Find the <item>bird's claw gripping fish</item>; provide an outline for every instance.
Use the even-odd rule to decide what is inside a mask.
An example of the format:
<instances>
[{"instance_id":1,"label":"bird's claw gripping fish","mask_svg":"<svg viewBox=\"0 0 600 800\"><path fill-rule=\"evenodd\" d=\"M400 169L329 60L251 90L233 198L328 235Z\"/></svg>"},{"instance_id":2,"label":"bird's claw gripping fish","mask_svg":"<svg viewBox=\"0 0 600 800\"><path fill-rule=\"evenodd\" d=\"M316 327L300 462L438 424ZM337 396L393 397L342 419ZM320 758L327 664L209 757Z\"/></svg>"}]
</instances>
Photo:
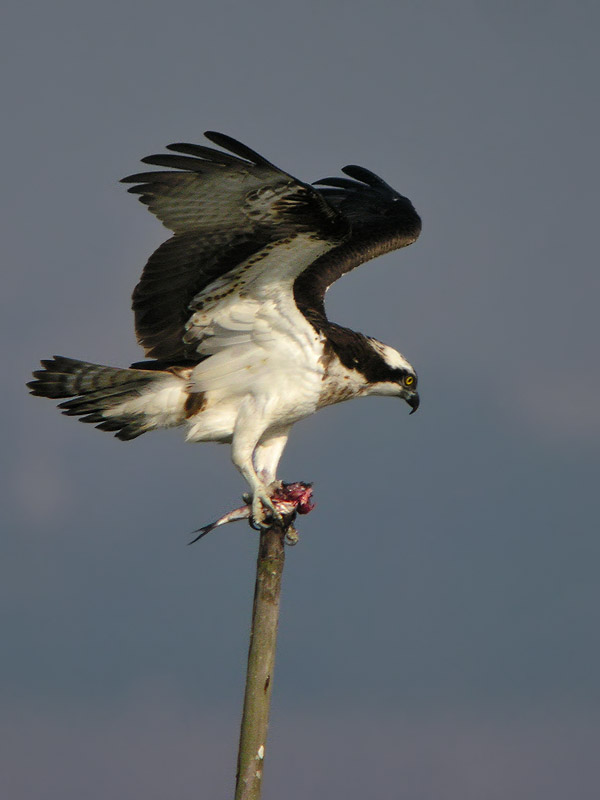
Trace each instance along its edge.
<instances>
[{"instance_id":1,"label":"bird's claw gripping fish","mask_svg":"<svg viewBox=\"0 0 600 800\"><path fill-rule=\"evenodd\" d=\"M315 505L312 499L312 485L301 482L282 483L280 487L276 488L271 497L274 507L283 519L286 526L286 542L290 545L296 544L298 540L298 534L292 524L296 514L306 514L313 510ZM193 532L199 534L188 544L193 544L218 527L233 522L241 520L249 520L252 527L251 503L248 503L227 513L217 520Z\"/></svg>"}]
</instances>

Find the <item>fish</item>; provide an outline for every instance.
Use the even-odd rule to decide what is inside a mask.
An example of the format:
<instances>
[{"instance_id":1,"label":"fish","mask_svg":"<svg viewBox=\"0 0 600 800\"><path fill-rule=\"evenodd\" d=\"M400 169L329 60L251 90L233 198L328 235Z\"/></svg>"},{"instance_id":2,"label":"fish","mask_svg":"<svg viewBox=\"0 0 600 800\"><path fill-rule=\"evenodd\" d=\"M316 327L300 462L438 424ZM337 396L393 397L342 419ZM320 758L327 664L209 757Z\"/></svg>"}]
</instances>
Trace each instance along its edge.
<instances>
[{"instance_id":1,"label":"fish","mask_svg":"<svg viewBox=\"0 0 600 800\"><path fill-rule=\"evenodd\" d=\"M312 484L302 482L288 483L282 483L270 496L274 506L283 519L286 530L286 542L291 545L296 544L298 540L298 534L292 524L297 514L304 515L310 513L315 507L312 497ZM251 502L226 513L217 520L194 531L198 535L188 543L193 544L220 526L242 520L249 520L252 527L252 511Z\"/></svg>"}]
</instances>

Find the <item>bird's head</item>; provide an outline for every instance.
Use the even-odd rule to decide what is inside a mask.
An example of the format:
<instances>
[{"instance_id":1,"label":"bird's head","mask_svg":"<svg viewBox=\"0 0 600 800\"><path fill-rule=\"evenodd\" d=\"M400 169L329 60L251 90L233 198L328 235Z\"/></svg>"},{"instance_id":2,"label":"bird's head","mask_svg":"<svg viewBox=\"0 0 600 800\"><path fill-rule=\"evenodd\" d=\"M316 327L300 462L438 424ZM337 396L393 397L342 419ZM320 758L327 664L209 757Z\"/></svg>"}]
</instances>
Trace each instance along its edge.
<instances>
[{"instance_id":1,"label":"bird's head","mask_svg":"<svg viewBox=\"0 0 600 800\"><path fill-rule=\"evenodd\" d=\"M373 338L368 338L368 343L375 353L370 365L369 381L372 385L368 393L372 395L395 396L402 398L411 408L411 415L418 409L420 400L417 388L418 380L415 370L402 354L393 348Z\"/></svg>"}]
</instances>

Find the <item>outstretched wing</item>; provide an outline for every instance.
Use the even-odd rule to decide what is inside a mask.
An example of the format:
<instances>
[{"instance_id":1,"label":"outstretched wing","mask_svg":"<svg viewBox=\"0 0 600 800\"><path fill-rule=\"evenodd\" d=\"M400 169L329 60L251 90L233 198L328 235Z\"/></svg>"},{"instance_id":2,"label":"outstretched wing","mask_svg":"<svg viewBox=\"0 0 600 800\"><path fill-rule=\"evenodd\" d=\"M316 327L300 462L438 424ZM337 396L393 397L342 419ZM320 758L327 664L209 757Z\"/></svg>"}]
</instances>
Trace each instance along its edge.
<instances>
[{"instance_id":1,"label":"outstretched wing","mask_svg":"<svg viewBox=\"0 0 600 800\"><path fill-rule=\"evenodd\" d=\"M233 291L240 269L248 269L279 241L287 244L282 255L288 260L297 258L301 248L291 245L295 240L310 252L312 260L338 244L349 235L349 226L343 214L330 204L322 192L290 176L241 143L223 134L207 132L206 137L224 150L184 143L168 145L172 153L143 158L144 163L166 167L168 171L139 173L124 178L122 182L135 184L129 189L175 234L151 255L133 295L136 334L148 357L166 360L182 360L195 355L201 334L188 324L191 311L207 304L203 292L217 280L220 292L209 294L208 301L214 303ZM287 275L293 278L305 268L307 262L299 258L296 270L287 263ZM277 269L270 258L269 270ZM192 300L202 298L193 305Z\"/></svg>"},{"instance_id":2,"label":"outstretched wing","mask_svg":"<svg viewBox=\"0 0 600 800\"><path fill-rule=\"evenodd\" d=\"M395 190L381 178L371 171L357 165L348 165L341 170L351 178L330 177L314 182L320 194L327 199L328 203L341 212L351 222L354 239L377 237L382 245L386 242L391 250L414 243L421 230L421 220L410 200Z\"/></svg>"},{"instance_id":3,"label":"outstretched wing","mask_svg":"<svg viewBox=\"0 0 600 800\"><path fill-rule=\"evenodd\" d=\"M319 192L329 205L340 213L349 224L350 234L339 245L317 258L296 280L294 286L294 295L297 306L318 329L323 329L327 324L324 306L324 295L327 290L339 277L365 262L381 254L410 245L418 238L421 230L421 220L410 200L396 191L378 176L363 167L348 165L341 170L350 178L330 177L315 182Z\"/></svg>"}]
</instances>

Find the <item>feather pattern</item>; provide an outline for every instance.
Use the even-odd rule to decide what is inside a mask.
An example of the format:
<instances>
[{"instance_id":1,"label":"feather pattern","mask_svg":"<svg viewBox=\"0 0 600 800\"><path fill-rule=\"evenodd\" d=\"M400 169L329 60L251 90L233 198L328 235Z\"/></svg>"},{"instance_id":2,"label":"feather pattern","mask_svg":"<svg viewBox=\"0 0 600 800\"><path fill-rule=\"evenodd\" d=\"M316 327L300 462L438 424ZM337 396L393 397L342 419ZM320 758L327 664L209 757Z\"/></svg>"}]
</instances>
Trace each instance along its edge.
<instances>
[{"instance_id":1,"label":"feather pattern","mask_svg":"<svg viewBox=\"0 0 600 800\"><path fill-rule=\"evenodd\" d=\"M189 303L214 281L226 276L275 243L303 234L309 239L320 242L319 253L334 246L348 235L348 225L342 214L335 210L316 189L293 178L244 145L225 135L209 132L206 137L220 146L228 148L234 155L200 145L180 143L168 146L183 155L164 154L145 157L144 162L181 171L137 173L122 180L134 184L129 191L139 195L141 200L175 235L161 246L149 259L132 298L138 338L148 357L182 359L191 355L184 338Z\"/></svg>"}]
</instances>

